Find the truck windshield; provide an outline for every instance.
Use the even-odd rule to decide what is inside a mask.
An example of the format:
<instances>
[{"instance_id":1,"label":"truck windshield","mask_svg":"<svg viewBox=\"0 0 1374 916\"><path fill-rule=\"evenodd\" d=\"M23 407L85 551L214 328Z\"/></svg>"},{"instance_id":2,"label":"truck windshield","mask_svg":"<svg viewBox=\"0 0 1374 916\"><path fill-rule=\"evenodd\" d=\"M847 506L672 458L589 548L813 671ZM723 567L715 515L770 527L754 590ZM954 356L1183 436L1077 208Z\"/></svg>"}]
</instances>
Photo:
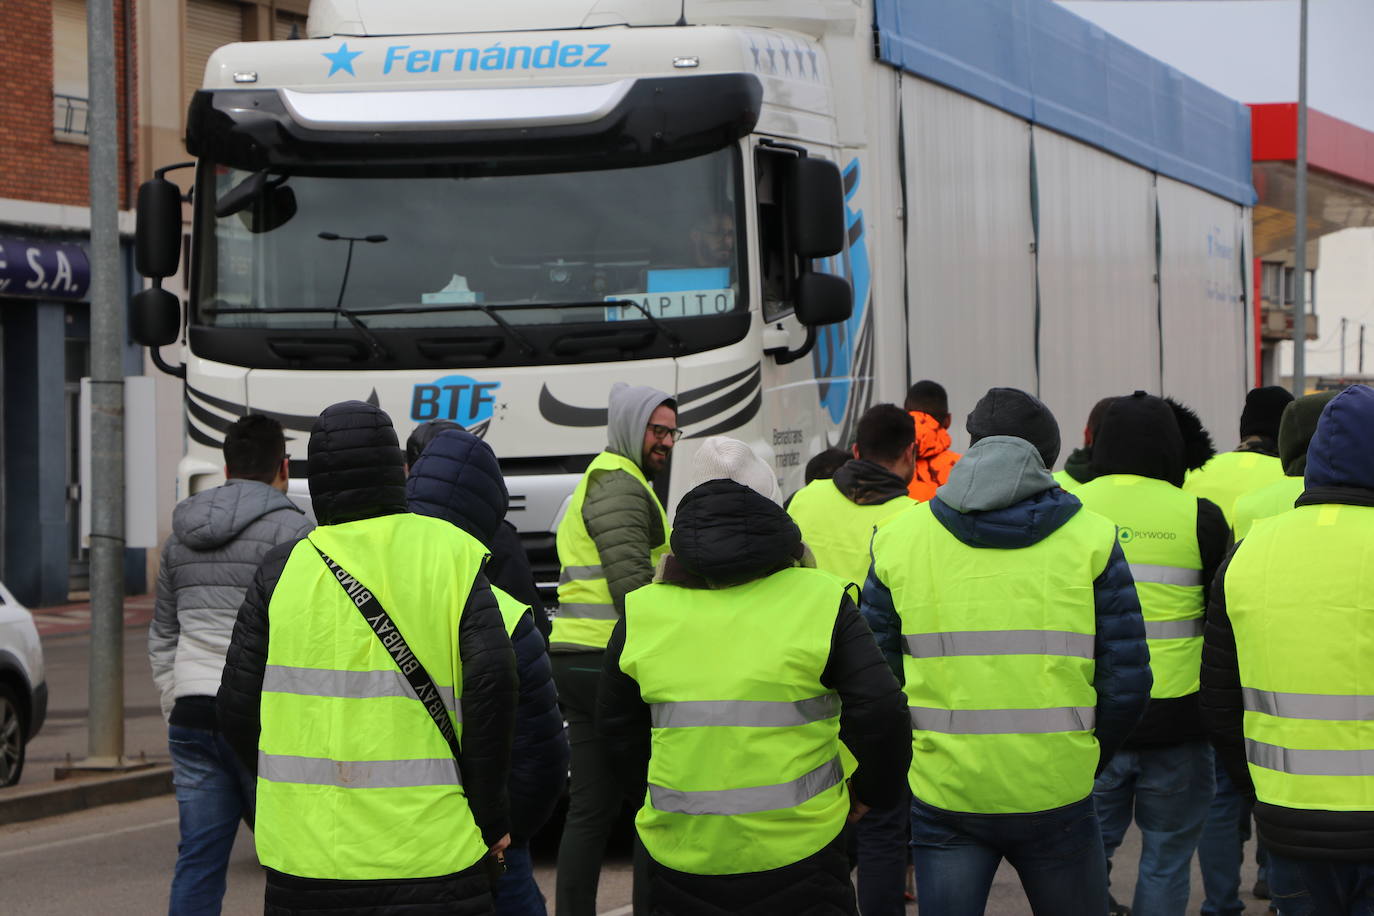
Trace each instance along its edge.
<instances>
[{"instance_id":1,"label":"truck windshield","mask_svg":"<svg viewBox=\"0 0 1374 916\"><path fill-rule=\"evenodd\" d=\"M712 317L746 307L739 278L744 271L735 232L741 212L738 150L729 148L696 158L632 168L535 174L457 173L434 167L408 172L313 170L309 173L257 173L201 162L195 320L202 326L273 329L343 327L351 320L372 328L491 327L493 311L509 326Z\"/></svg>"}]
</instances>

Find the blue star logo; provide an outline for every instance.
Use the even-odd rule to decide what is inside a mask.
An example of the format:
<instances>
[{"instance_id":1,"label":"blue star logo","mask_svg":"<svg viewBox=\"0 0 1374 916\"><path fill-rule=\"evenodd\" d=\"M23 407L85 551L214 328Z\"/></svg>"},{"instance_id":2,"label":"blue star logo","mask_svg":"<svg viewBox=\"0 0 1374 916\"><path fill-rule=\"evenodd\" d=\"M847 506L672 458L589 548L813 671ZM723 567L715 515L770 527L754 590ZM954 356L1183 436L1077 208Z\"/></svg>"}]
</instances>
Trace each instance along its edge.
<instances>
[{"instance_id":1,"label":"blue star logo","mask_svg":"<svg viewBox=\"0 0 1374 916\"><path fill-rule=\"evenodd\" d=\"M354 59L361 55L362 51L349 51L345 41L336 52L321 54L332 62L327 77L332 77L336 72L344 71L352 76L356 76L353 66Z\"/></svg>"}]
</instances>

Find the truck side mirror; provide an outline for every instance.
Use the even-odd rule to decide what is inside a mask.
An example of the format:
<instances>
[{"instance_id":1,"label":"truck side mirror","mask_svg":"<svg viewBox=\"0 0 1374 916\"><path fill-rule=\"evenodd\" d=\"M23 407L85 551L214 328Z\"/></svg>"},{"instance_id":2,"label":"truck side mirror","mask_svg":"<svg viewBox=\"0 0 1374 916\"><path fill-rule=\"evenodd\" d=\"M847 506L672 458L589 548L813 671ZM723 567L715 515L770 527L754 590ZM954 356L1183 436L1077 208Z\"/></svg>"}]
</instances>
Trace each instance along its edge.
<instances>
[{"instance_id":1,"label":"truck side mirror","mask_svg":"<svg viewBox=\"0 0 1374 916\"><path fill-rule=\"evenodd\" d=\"M130 327L132 338L141 345L154 348L173 343L177 340L181 329L181 307L176 295L158 286L139 291L131 300Z\"/></svg>"},{"instance_id":2,"label":"truck side mirror","mask_svg":"<svg viewBox=\"0 0 1374 916\"><path fill-rule=\"evenodd\" d=\"M846 238L843 181L838 166L831 161L804 156L792 162L788 178L786 210L789 216L791 245L795 254L804 259L829 257L838 254L844 249Z\"/></svg>"},{"instance_id":3,"label":"truck side mirror","mask_svg":"<svg viewBox=\"0 0 1374 916\"><path fill-rule=\"evenodd\" d=\"M853 298L852 288L848 280L831 274L809 272L802 275L798 281L795 314L799 322L808 328L812 328L846 321L852 316Z\"/></svg>"},{"instance_id":4,"label":"truck side mirror","mask_svg":"<svg viewBox=\"0 0 1374 916\"><path fill-rule=\"evenodd\" d=\"M138 272L149 279L159 280L175 275L178 268L182 243L181 192L177 185L160 176L141 184L138 192L135 246L135 259Z\"/></svg>"}]
</instances>

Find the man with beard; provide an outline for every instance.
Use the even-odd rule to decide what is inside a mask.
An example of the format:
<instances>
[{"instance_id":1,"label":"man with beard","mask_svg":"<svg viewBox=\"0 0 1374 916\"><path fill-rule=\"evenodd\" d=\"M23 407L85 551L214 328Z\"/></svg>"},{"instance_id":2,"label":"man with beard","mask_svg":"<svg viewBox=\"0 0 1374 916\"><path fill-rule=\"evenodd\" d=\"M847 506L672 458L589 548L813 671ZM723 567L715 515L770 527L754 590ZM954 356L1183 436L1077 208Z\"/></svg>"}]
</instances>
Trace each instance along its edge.
<instances>
[{"instance_id":1,"label":"man with beard","mask_svg":"<svg viewBox=\"0 0 1374 916\"><path fill-rule=\"evenodd\" d=\"M681 431L676 428L676 403L670 395L650 387L616 383L608 396L608 447L592 461L578 485L555 538L561 567L557 610L550 639L554 675L572 747L569 806L558 857L556 909L560 916L593 916L605 843L620 809L624 789L616 779L606 743L596 736L594 714L604 652L617 620L623 616L625 595L651 581L656 563L667 550L669 531L666 513L650 486L651 479L664 469ZM642 875L644 859L637 849L637 867Z\"/></svg>"}]
</instances>

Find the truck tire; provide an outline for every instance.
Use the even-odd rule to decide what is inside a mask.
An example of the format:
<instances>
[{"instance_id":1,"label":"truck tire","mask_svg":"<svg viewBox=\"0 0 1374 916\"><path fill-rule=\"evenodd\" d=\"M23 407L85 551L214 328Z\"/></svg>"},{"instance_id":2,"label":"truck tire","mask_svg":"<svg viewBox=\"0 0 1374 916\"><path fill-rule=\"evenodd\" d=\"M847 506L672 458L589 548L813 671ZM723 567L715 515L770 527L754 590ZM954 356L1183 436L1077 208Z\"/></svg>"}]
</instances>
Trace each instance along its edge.
<instances>
[{"instance_id":1,"label":"truck tire","mask_svg":"<svg viewBox=\"0 0 1374 916\"><path fill-rule=\"evenodd\" d=\"M0 787L15 785L21 777L25 759L25 728L20 706L16 692L8 685L0 683Z\"/></svg>"}]
</instances>

